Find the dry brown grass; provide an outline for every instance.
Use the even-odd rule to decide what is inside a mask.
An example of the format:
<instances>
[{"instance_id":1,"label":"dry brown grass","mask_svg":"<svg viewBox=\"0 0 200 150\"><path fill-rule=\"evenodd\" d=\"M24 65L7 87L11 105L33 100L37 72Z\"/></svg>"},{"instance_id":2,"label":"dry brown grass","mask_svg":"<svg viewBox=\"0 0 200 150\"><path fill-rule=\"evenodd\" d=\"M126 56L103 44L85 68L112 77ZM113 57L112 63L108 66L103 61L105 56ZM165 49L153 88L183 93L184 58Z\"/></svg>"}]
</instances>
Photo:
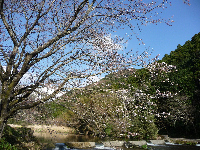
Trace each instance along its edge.
<instances>
[{"instance_id":1,"label":"dry brown grass","mask_svg":"<svg viewBox=\"0 0 200 150\"><path fill-rule=\"evenodd\" d=\"M61 126L51 125L53 126L41 125L29 125L25 127L30 128L35 132L49 132L64 133L74 133L75 130L74 129L70 127ZM15 128L18 127L22 127L21 125L9 124L8 125Z\"/></svg>"}]
</instances>

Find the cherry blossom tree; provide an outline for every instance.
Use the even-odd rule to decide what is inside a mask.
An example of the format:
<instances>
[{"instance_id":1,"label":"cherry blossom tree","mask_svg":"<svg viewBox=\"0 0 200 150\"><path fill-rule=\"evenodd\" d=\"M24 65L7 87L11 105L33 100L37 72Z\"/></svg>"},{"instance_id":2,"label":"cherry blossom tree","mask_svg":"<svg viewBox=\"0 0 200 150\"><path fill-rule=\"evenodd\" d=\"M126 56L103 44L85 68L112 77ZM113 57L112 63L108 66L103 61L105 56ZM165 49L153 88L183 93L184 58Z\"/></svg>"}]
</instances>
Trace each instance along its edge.
<instances>
[{"instance_id":1,"label":"cherry blossom tree","mask_svg":"<svg viewBox=\"0 0 200 150\"><path fill-rule=\"evenodd\" d=\"M54 97L64 87L68 84L73 83L74 79L82 80L89 77L101 74L106 72L135 64L147 56L139 57L130 57L133 55L124 55L121 51L126 40L122 37L113 35L118 31L128 27L130 32L129 35L134 35L134 30L142 25L159 22L163 22L170 26L170 20L162 20L157 16L151 14L157 14L156 10L161 11L170 3L166 0L161 0L158 2L142 2L141 0L129 1L91 0L25 0L0 0L0 81L1 85L0 106L0 138L8 119L19 110L32 108ZM50 82L55 87L53 92L39 99L30 99L29 97L35 92L40 93L39 89ZM133 26L137 21L137 27Z\"/></svg>"}]
</instances>

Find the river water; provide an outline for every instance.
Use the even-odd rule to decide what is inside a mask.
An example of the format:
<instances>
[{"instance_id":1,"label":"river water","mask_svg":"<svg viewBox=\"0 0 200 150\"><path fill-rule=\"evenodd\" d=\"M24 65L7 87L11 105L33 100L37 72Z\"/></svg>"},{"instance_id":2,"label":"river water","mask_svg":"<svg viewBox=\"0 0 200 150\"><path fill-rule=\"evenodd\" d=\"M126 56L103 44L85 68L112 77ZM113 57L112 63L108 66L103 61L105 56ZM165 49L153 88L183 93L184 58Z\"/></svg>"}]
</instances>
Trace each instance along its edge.
<instances>
[{"instance_id":1,"label":"river water","mask_svg":"<svg viewBox=\"0 0 200 150\"><path fill-rule=\"evenodd\" d=\"M200 150L200 146L196 146L180 145L150 145L152 146L148 146L148 150ZM123 150L121 149L126 150L142 150L139 148L129 148L121 147L123 148L118 148L114 149L116 148L105 147L102 145L98 145L100 144L96 145L96 147L91 149L86 149L89 150L96 150L100 149L109 150ZM55 148L50 149L53 150L70 150L70 149L66 147L64 143L57 143ZM75 150L84 150L82 149L72 149ZM49 148L48 150L50 150Z\"/></svg>"},{"instance_id":2,"label":"river water","mask_svg":"<svg viewBox=\"0 0 200 150\"><path fill-rule=\"evenodd\" d=\"M148 150L200 150L200 146L198 143L198 146L183 145L175 144L171 144L173 143L162 145L156 145L147 143L149 144L147 144ZM109 150L143 150L140 148L130 148L122 147L118 148L104 147L104 145L102 144L96 143L95 146L97 147L89 149L84 149L87 150L96 150L100 149ZM63 143L56 143L56 147L54 148L50 148L46 150L70 150L70 148L66 148L68 147ZM84 150L82 149L72 149L75 150Z\"/></svg>"},{"instance_id":3,"label":"river water","mask_svg":"<svg viewBox=\"0 0 200 150\"><path fill-rule=\"evenodd\" d=\"M96 146L97 147L90 149L86 149L89 150L96 150L100 149L111 150L142 150L139 148L128 148L124 147L113 149L115 148L108 147L104 147L104 145L98 143L101 143L101 140L98 138L91 137L82 135L73 135L75 134L68 135L64 135L62 136L58 134L55 136L56 135L52 135L51 140L54 143L56 143L54 148L51 147L45 150L69 150L64 143L71 142L95 142L99 144L95 144ZM181 145L169 143L167 143L164 145L155 145L148 143L147 146L149 150L200 150L200 144L197 146ZM72 149L75 150L80 150L78 149ZM105 139L104 141L107 140L109 139ZM79 149L82 150L84 149ZM43 136L44 138L44 135ZM53 137L55 138L52 138Z\"/></svg>"}]
</instances>

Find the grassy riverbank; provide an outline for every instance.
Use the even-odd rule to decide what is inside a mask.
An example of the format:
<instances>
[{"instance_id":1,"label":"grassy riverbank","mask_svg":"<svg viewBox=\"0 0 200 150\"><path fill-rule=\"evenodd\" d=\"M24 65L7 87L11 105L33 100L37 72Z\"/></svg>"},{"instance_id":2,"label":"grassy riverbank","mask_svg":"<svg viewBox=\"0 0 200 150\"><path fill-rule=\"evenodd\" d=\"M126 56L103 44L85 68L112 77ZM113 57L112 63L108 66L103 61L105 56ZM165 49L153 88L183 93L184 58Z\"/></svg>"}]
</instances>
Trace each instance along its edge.
<instances>
[{"instance_id":1,"label":"grassy riverbank","mask_svg":"<svg viewBox=\"0 0 200 150\"><path fill-rule=\"evenodd\" d=\"M7 125L4 130L3 135L3 136L0 140L0 149L13 150L34 150L38 149L38 150L43 148L38 140L34 135L33 137L33 130L32 130L29 128L24 127L20 127L14 128Z\"/></svg>"},{"instance_id":2,"label":"grassy riverbank","mask_svg":"<svg viewBox=\"0 0 200 150\"><path fill-rule=\"evenodd\" d=\"M47 132L52 133L50 132L63 133L74 133L75 131L73 128L69 127L62 126L50 125L52 126L44 125L28 125L24 127L29 128L30 128L35 132L33 133ZM22 125L8 124L10 127L17 128L23 127Z\"/></svg>"},{"instance_id":3,"label":"grassy riverbank","mask_svg":"<svg viewBox=\"0 0 200 150\"><path fill-rule=\"evenodd\" d=\"M4 149L21 150L37 150L43 149L50 146L50 147L54 146L54 145L57 139L58 140L64 138L64 134L65 134L74 133L75 130L69 127L59 126L36 125L21 126L21 125L10 124L5 127L4 134L1 140L0 141L0 149ZM52 143L52 138L55 141L53 142Z\"/></svg>"},{"instance_id":4,"label":"grassy riverbank","mask_svg":"<svg viewBox=\"0 0 200 150\"><path fill-rule=\"evenodd\" d=\"M90 137L87 139L82 140L87 136L73 134L75 131L73 128L61 126L57 126L53 125L54 126L40 125L29 125L25 127L20 125L8 124L10 125L7 125L4 131L4 135L2 139L0 141L0 149L17 150L38 150L45 149L49 147L55 147L55 143L78 143L79 145L85 143L95 143L96 141ZM156 144L159 142L165 143L166 140L171 142L174 143L186 145L195 145L200 142L200 139L195 139L175 138L171 138L165 137L164 140L161 135L160 138L162 138L163 139L158 140L151 140L153 144L154 143ZM132 141L134 144L132 145L139 145L139 147L134 146L134 150L136 148L140 149L147 144L146 141ZM112 147L111 146L107 144L111 144L113 146L119 146L119 144L119 140L113 140L113 142L110 138L109 141L110 142L104 141L104 145L110 147ZM120 142L126 142L130 143L131 141L123 141L123 140ZM120 146L122 146L125 144L121 144Z\"/></svg>"}]
</instances>

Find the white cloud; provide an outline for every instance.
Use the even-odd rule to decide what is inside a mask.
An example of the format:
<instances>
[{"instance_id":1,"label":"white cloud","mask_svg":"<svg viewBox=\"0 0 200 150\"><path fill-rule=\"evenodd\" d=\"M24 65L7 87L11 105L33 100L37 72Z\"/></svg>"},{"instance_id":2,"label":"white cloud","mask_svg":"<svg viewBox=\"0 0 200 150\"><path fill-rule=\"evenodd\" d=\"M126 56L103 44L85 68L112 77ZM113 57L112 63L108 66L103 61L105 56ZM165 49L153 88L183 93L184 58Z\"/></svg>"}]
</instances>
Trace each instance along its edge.
<instances>
[{"instance_id":1,"label":"white cloud","mask_svg":"<svg viewBox=\"0 0 200 150\"><path fill-rule=\"evenodd\" d=\"M98 53L107 52L112 52L113 50L118 51L118 50L122 50L124 46L123 45L124 41L119 39L117 36L113 36L110 34L106 35L97 37L89 42L91 45L91 42L94 50L98 50L100 52Z\"/></svg>"},{"instance_id":2,"label":"white cloud","mask_svg":"<svg viewBox=\"0 0 200 150\"><path fill-rule=\"evenodd\" d=\"M52 85L45 85L45 87L39 88L38 87L37 91L42 94L40 95L39 96L40 99L46 96L47 95L49 95L53 93L56 89L57 88L50 86ZM55 97L57 98L63 95L65 93L61 91L57 94L56 95Z\"/></svg>"},{"instance_id":3,"label":"white cloud","mask_svg":"<svg viewBox=\"0 0 200 150\"><path fill-rule=\"evenodd\" d=\"M91 76L87 79L91 82L98 82L101 78L97 76Z\"/></svg>"},{"instance_id":4,"label":"white cloud","mask_svg":"<svg viewBox=\"0 0 200 150\"><path fill-rule=\"evenodd\" d=\"M88 78L83 80L79 87L84 87L93 83L97 82L103 78L99 76L91 76L89 77Z\"/></svg>"}]
</instances>

